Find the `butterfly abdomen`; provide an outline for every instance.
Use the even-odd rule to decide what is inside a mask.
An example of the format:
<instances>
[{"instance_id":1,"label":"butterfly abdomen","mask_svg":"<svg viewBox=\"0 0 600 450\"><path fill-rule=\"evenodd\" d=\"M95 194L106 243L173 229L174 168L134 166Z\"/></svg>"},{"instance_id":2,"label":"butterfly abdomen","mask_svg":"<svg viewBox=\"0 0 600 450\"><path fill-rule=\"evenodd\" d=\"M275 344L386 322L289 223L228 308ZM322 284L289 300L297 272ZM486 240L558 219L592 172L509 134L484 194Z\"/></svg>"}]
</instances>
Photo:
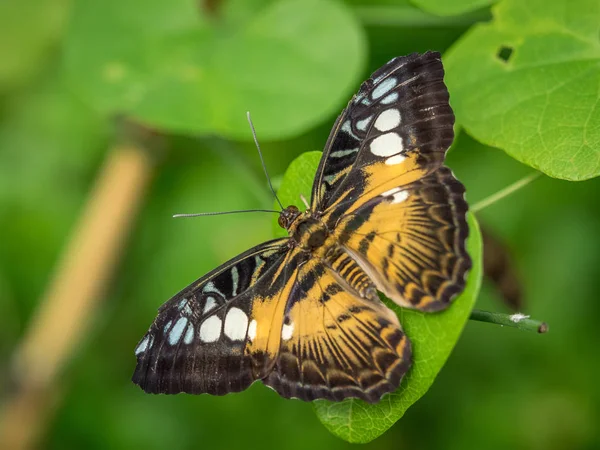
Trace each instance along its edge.
<instances>
[{"instance_id":1,"label":"butterfly abdomen","mask_svg":"<svg viewBox=\"0 0 600 450\"><path fill-rule=\"evenodd\" d=\"M342 282L349 288L358 294L362 298L377 299L377 289L372 281L360 266L341 246L336 243L329 248L325 256L326 264L340 277Z\"/></svg>"}]
</instances>

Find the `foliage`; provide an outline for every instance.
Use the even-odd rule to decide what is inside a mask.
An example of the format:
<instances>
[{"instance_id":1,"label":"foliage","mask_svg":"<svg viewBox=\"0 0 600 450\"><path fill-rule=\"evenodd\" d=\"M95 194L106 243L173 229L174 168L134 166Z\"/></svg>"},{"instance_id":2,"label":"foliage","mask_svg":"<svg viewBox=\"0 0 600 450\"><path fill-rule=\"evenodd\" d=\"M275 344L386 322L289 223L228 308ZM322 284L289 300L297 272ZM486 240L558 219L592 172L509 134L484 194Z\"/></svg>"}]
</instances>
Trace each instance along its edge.
<instances>
[{"instance_id":1,"label":"foliage","mask_svg":"<svg viewBox=\"0 0 600 450\"><path fill-rule=\"evenodd\" d=\"M453 97L452 104L456 111L457 119L475 138L486 144L502 148L514 158L554 177L572 180L584 180L600 174L600 96L599 92L600 68L600 4L597 0L563 1L549 2L542 0L523 2L519 0L503 0L494 9L494 21L476 25L461 38L447 54L447 81Z\"/></svg>"},{"instance_id":2,"label":"foliage","mask_svg":"<svg viewBox=\"0 0 600 450\"><path fill-rule=\"evenodd\" d=\"M328 1L243 2L234 1L222 10L218 26L191 1L167 2L160 0L103 1L86 0L77 2L66 48L68 72L74 84L91 103L107 113L124 113L158 128L189 133L218 133L227 137L249 138L244 112L251 110L264 138L285 138L311 127L333 113L360 73L364 58L364 37L354 18L339 4Z\"/></svg>"}]
</instances>

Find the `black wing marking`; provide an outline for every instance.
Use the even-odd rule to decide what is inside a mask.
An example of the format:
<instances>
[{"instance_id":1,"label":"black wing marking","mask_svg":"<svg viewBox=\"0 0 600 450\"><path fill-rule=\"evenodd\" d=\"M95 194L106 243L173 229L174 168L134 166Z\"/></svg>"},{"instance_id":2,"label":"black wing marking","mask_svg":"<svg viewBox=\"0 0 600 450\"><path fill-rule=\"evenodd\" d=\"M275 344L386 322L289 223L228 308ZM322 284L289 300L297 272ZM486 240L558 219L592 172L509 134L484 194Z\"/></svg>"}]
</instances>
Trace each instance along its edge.
<instances>
[{"instance_id":1,"label":"black wing marking","mask_svg":"<svg viewBox=\"0 0 600 450\"><path fill-rule=\"evenodd\" d=\"M263 376L265 358L257 352L251 353L247 351L249 336L253 334L251 315L256 292L277 288L277 284L285 281L280 277L274 280L274 275L285 261L289 250L286 239L273 240L253 248L224 264L201 278L180 292L162 306L156 319L136 348L137 364L132 380L148 393L207 393L218 395L244 390L258 377Z\"/></svg>"},{"instance_id":2,"label":"black wing marking","mask_svg":"<svg viewBox=\"0 0 600 450\"><path fill-rule=\"evenodd\" d=\"M408 182L413 181L431 172L442 164L447 150L453 139L454 116L449 103L449 95L443 80L444 71L439 52L429 52L395 58L379 69L364 83L337 120L328 139L313 186L312 195L312 210L323 211L352 186L359 186L352 194L353 199L362 196L366 175L360 170L379 162L386 163L381 166L389 171L380 171L383 178L396 178L409 171L416 171Z\"/></svg>"}]
</instances>

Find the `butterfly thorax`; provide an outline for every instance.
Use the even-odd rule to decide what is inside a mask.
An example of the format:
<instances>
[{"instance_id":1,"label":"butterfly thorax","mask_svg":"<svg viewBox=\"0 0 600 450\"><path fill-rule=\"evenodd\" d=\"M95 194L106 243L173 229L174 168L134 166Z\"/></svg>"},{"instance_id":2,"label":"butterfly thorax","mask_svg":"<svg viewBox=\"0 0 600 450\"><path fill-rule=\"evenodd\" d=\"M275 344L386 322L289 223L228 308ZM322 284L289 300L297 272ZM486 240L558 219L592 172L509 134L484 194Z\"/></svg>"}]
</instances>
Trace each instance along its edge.
<instances>
[{"instance_id":1,"label":"butterfly thorax","mask_svg":"<svg viewBox=\"0 0 600 450\"><path fill-rule=\"evenodd\" d=\"M283 221L290 237L292 244L301 248L304 250L313 252L321 248L328 240L330 233L326 226L309 210L302 213L294 206L290 206L281 213L279 222L281 226Z\"/></svg>"},{"instance_id":2,"label":"butterfly thorax","mask_svg":"<svg viewBox=\"0 0 600 450\"><path fill-rule=\"evenodd\" d=\"M296 207L291 206L281 213L284 219L280 219L280 223L291 218L286 227L290 236L290 242L292 246L298 247L305 252L310 253L314 264L324 264L334 275L340 284L344 285L346 289L363 298L373 300L377 299L377 292L373 283L358 263L340 244L337 238L317 216L309 210L302 213L298 211Z\"/></svg>"}]
</instances>

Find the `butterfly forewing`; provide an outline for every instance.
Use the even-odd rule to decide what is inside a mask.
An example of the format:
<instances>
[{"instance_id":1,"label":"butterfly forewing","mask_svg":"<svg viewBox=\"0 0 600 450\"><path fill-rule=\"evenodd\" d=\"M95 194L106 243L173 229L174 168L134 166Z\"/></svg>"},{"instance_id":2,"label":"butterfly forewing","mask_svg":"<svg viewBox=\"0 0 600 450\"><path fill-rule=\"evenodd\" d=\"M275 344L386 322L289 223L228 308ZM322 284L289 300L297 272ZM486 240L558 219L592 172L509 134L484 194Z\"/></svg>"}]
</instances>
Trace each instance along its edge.
<instances>
[{"instance_id":1,"label":"butterfly forewing","mask_svg":"<svg viewBox=\"0 0 600 450\"><path fill-rule=\"evenodd\" d=\"M379 289L400 305L430 311L442 309L464 288L464 278L472 263L464 247L468 232L463 186L442 163L453 138L454 117L448 102L448 92L443 82L443 67L438 52L396 58L373 74L362 86L338 120L322 159L313 188L313 201L322 219L336 235L347 250L361 265Z\"/></svg>"},{"instance_id":2,"label":"butterfly forewing","mask_svg":"<svg viewBox=\"0 0 600 450\"><path fill-rule=\"evenodd\" d=\"M448 102L449 96L443 81L444 72L439 53L429 52L422 55L416 54L395 58L378 70L364 83L337 120L326 146L313 187L312 208L321 211L335 206L341 213L350 205L356 207L369 198L396 186L414 181L439 167L443 162L445 153L453 139L454 116ZM331 215L338 216L335 211L330 211Z\"/></svg>"},{"instance_id":3,"label":"butterfly forewing","mask_svg":"<svg viewBox=\"0 0 600 450\"><path fill-rule=\"evenodd\" d=\"M257 292L278 292L283 281L288 253L287 239L277 239L263 244L248 251L211 272L179 293L161 307L158 316L136 348L137 366L132 380L148 393L209 393L219 395L245 389L255 380L265 375L269 369L269 358L265 357L267 349L251 345L251 339L256 331L256 322L252 322L253 310L259 308Z\"/></svg>"}]
</instances>

